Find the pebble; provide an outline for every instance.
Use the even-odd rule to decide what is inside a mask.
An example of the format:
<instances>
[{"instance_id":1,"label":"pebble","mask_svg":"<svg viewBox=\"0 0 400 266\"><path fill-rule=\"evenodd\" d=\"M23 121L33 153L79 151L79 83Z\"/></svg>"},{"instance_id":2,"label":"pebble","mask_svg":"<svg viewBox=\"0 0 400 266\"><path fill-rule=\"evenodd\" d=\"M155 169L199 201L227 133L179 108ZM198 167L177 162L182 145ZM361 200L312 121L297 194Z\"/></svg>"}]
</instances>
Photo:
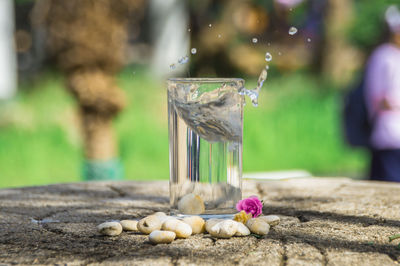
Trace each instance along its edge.
<instances>
[{"instance_id":1,"label":"pebble","mask_svg":"<svg viewBox=\"0 0 400 266\"><path fill-rule=\"evenodd\" d=\"M166 213L162 212L156 212L152 215L154 215L158 217L163 217L167 216Z\"/></svg>"},{"instance_id":2,"label":"pebble","mask_svg":"<svg viewBox=\"0 0 400 266\"><path fill-rule=\"evenodd\" d=\"M177 238L185 238L189 237L192 233L192 229L191 226L184 222L176 219L167 219L162 225L162 230L169 231L171 231L175 233Z\"/></svg>"},{"instance_id":3,"label":"pebble","mask_svg":"<svg viewBox=\"0 0 400 266\"><path fill-rule=\"evenodd\" d=\"M263 219L266 222L271 226L275 226L279 224L280 222L280 218L278 216L274 215L269 215L265 216L261 216L257 218Z\"/></svg>"},{"instance_id":4,"label":"pebble","mask_svg":"<svg viewBox=\"0 0 400 266\"><path fill-rule=\"evenodd\" d=\"M176 236L175 232L169 231L164 231L156 230L152 232L151 232L149 236L149 241L154 244L169 243L171 243L176 237Z\"/></svg>"},{"instance_id":5,"label":"pebble","mask_svg":"<svg viewBox=\"0 0 400 266\"><path fill-rule=\"evenodd\" d=\"M160 230L162 225L160 220L157 216L153 215L151 215L142 219L138 222L137 227L139 231L145 234L149 234L154 231L156 230Z\"/></svg>"},{"instance_id":6,"label":"pebble","mask_svg":"<svg viewBox=\"0 0 400 266\"><path fill-rule=\"evenodd\" d=\"M178 211L184 214L200 214L204 213L205 209L204 201L202 199L199 195L196 195L192 193L191 193L184 196L179 200L178 205Z\"/></svg>"},{"instance_id":7,"label":"pebble","mask_svg":"<svg viewBox=\"0 0 400 266\"><path fill-rule=\"evenodd\" d=\"M166 215L164 212L157 212L152 215L156 216L160 221L162 225L167 219L169 219L174 218L171 216Z\"/></svg>"},{"instance_id":8,"label":"pebble","mask_svg":"<svg viewBox=\"0 0 400 266\"><path fill-rule=\"evenodd\" d=\"M123 230L126 231L138 231L137 224L138 226L138 221L134 220L121 220L120 223L122 227Z\"/></svg>"},{"instance_id":9,"label":"pebble","mask_svg":"<svg viewBox=\"0 0 400 266\"><path fill-rule=\"evenodd\" d=\"M247 227L247 226L240 222L237 222L238 226L237 230L234 236L245 236L250 235L251 232L250 231Z\"/></svg>"},{"instance_id":10,"label":"pebble","mask_svg":"<svg viewBox=\"0 0 400 266\"><path fill-rule=\"evenodd\" d=\"M252 233L259 235L264 235L268 234L270 227L270 225L262 219L256 218L252 218L247 221L246 225Z\"/></svg>"},{"instance_id":11,"label":"pebble","mask_svg":"<svg viewBox=\"0 0 400 266\"><path fill-rule=\"evenodd\" d=\"M223 219L219 219L214 218L207 220L205 224L205 228L208 233L210 233L211 228L216 224L222 221L223 221Z\"/></svg>"},{"instance_id":12,"label":"pebble","mask_svg":"<svg viewBox=\"0 0 400 266\"><path fill-rule=\"evenodd\" d=\"M106 222L97 226L99 232L104 235L111 236L116 236L122 233L122 227L120 223L118 222Z\"/></svg>"},{"instance_id":13,"label":"pebble","mask_svg":"<svg viewBox=\"0 0 400 266\"><path fill-rule=\"evenodd\" d=\"M210 231L209 232L211 236L219 238L229 238L236 234L238 228L238 224L236 221L230 220L224 220L220 222L211 227Z\"/></svg>"},{"instance_id":14,"label":"pebble","mask_svg":"<svg viewBox=\"0 0 400 266\"><path fill-rule=\"evenodd\" d=\"M183 218L182 221L187 224L192 228L192 234L197 234L204 233L205 231L205 223L204 219L199 216L190 216Z\"/></svg>"}]
</instances>

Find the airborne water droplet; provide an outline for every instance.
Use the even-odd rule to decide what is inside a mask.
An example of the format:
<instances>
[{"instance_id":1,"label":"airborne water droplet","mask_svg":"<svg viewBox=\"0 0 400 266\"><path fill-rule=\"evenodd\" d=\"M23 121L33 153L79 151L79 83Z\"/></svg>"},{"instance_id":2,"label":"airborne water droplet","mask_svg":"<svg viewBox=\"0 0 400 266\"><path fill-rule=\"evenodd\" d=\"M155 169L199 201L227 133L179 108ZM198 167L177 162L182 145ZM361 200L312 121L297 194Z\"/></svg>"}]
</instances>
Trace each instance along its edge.
<instances>
[{"instance_id":1,"label":"airborne water droplet","mask_svg":"<svg viewBox=\"0 0 400 266\"><path fill-rule=\"evenodd\" d=\"M196 48L192 48L191 50L191 54L196 54L197 53L197 49Z\"/></svg>"},{"instance_id":2,"label":"airborne water droplet","mask_svg":"<svg viewBox=\"0 0 400 266\"><path fill-rule=\"evenodd\" d=\"M207 25L211 28L212 26L212 24Z\"/></svg>"},{"instance_id":3,"label":"airborne water droplet","mask_svg":"<svg viewBox=\"0 0 400 266\"><path fill-rule=\"evenodd\" d=\"M172 69L175 69L176 67L176 65L174 63L169 66L171 70Z\"/></svg>"},{"instance_id":4,"label":"airborne water droplet","mask_svg":"<svg viewBox=\"0 0 400 266\"><path fill-rule=\"evenodd\" d=\"M257 43L258 41L258 39L257 38L253 38L252 41L253 43Z\"/></svg>"},{"instance_id":5,"label":"airborne water droplet","mask_svg":"<svg viewBox=\"0 0 400 266\"><path fill-rule=\"evenodd\" d=\"M218 38L221 38L221 34L218 34Z\"/></svg>"},{"instance_id":6,"label":"airborne water droplet","mask_svg":"<svg viewBox=\"0 0 400 266\"><path fill-rule=\"evenodd\" d=\"M178 63L181 64L185 64L189 61L189 57L187 56L185 56L183 57L179 59L178 58Z\"/></svg>"},{"instance_id":7,"label":"airborne water droplet","mask_svg":"<svg viewBox=\"0 0 400 266\"><path fill-rule=\"evenodd\" d=\"M268 63L269 62L272 60L272 56L268 51L265 55L265 59Z\"/></svg>"},{"instance_id":8,"label":"airborne water droplet","mask_svg":"<svg viewBox=\"0 0 400 266\"><path fill-rule=\"evenodd\" d=\"M289 35L293 35L297 33L298 30L296 29L298 28L292 27L289 29Z\"/></svg>"},{"instance_id":9,"label":"airborne water droplet","mask_svg":"<svg viewBox=\"0 0 400 266\"><path fill-rule=\"evenodd\" d=\"M309 38L307 38L307 42L311 42L311 39Z\"/></svg>"}]
</instances>

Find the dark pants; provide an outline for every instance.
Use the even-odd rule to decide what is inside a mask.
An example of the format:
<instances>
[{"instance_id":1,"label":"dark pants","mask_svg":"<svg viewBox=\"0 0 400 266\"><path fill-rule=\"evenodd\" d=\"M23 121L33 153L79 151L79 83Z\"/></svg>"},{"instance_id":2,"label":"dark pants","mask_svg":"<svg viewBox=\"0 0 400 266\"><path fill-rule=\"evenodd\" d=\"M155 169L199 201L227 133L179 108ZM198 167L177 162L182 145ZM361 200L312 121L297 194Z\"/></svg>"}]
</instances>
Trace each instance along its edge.
<instances>
[{"instance_id":1,"label":"dark pants","mask_svg":"<svg viewBox=\"0 0 400 266\"><path fill-rule=\"evenodd\" d=\"M370 175L370 179L373 180L385 181L400 182L400 149L395 150L373 150L372 153L371 170Z\"/></svg>"}]
</instances>

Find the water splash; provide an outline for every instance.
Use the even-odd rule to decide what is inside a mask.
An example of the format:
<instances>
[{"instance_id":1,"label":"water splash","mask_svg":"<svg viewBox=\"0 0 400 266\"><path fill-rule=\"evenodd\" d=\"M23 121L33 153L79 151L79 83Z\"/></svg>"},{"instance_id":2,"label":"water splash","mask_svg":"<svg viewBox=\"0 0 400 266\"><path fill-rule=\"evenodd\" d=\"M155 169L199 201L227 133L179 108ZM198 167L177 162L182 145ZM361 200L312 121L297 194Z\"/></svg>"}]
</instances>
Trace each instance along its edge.
<instances>
[{"instance_id":1,"label":"water splash","mask_svg":"<svg viewBox=\"0 0 400 266\"><path fill-rule=\"evenodd\" d=\"M170 64L169 68L170 66L170 69L174 70L176 68L176 64L174 63L172 64Z\"/></svg>"},{"instance_id":2,"label":"water splash","mask_svg":"<svg viewBox=\"0 0 400 266\"><path fill-rule=\"evenodd\" d=\"M268 51L265 55L265 59L268 63L269 62L272 60L272 56Z\"/></svg>"},{"instance_id":3,"label":"water splash","mask_svg":"<svg viewBox=\"0 0 400 266\"><path fill-rule=\"evenodd\" d=\"M298 31L298 29L294 27L290 27L289 31L289 35L295 35Z\"/></svg>"},{"instance_id":4,"label":"water splash","mask_svg":"<svg viewBox=\"0 0 400 266\"><path fill-rule=\"evenodd\" d=\"M257 107L258 105L258 99L260 91L263 86L264 83L267 78L268 74L267 69L269 68L268 65L261 71L261 72L258 78L257 85L257 87L251 90L245 89L247 88L242 88L240 92L239 90L239 94L243 95L247 95L251 100L254 107Z\"/></svg>"},{"instance_id":5,"label":"water splash","mask_svg":"<svg viewBox=\"0 0 400 266\"><path fill-rule=\"evenodd\" d=\"M197 49L196 48L192 48L191 50L191 54L196 54L197 53Z\"/></svg>"},{"instance_id":6,"label":"water splash","mask_svg":"<svg viewBox=\"0 0 400 266\"><path fill-rule=\"evenodd\" d=\"M253 38L252 41L253 43L257 43L258 41L258 39L257 38Z\"/></svg>"},{"instance_id":7,"label":"water splash","mask_svg":"<svg viewBox=\"0 0 400 266\"><path fill-rule=\"evenodd\" d=\"M179 60L178 58L178 63L182 65L187 63L189 61L189 57L188 56L185 56L181 57Z\"/></svg>"}]
</instances>

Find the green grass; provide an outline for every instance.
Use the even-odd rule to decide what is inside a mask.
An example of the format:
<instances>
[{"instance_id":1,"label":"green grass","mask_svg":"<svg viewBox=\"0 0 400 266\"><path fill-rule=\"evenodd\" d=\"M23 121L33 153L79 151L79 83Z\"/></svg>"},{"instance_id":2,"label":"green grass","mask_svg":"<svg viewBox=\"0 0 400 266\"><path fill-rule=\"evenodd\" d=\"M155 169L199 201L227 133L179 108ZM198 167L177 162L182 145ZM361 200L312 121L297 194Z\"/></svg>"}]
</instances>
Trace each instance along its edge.
<instances>
[{"instance_id":1,"label":"green grass","mask_svg":"<svg viewBox=\"0 0 400 266\"><path fill-rule=\"evenodd\" d=\"M244 137L244 172L292 169L305 169L317 175L333 175L362 176L366 165L367 156L363 152L351 150L344 145L341 135L340 122L340 112L341 98L338 93L324 88L308 74L292 74L281 77L270 76L262 92L259 107L255 108L248 102L245 108ZM48 73L34 83L24 84L14 102L0 105L0 187L22 186L75 181L79 181L81 174L82 150L74 100L63 87L63 80L58 73ZM120 152L127 179L149 180L154 179L168 179L168 163L167 101L164 84L156 80L142 69L127 69L118 76L118 82L127 95L129 105L118 117L115 122L118 135ZM249 87L256 85L253 81L248 83Z\"/></svg>"}]
</instances>

